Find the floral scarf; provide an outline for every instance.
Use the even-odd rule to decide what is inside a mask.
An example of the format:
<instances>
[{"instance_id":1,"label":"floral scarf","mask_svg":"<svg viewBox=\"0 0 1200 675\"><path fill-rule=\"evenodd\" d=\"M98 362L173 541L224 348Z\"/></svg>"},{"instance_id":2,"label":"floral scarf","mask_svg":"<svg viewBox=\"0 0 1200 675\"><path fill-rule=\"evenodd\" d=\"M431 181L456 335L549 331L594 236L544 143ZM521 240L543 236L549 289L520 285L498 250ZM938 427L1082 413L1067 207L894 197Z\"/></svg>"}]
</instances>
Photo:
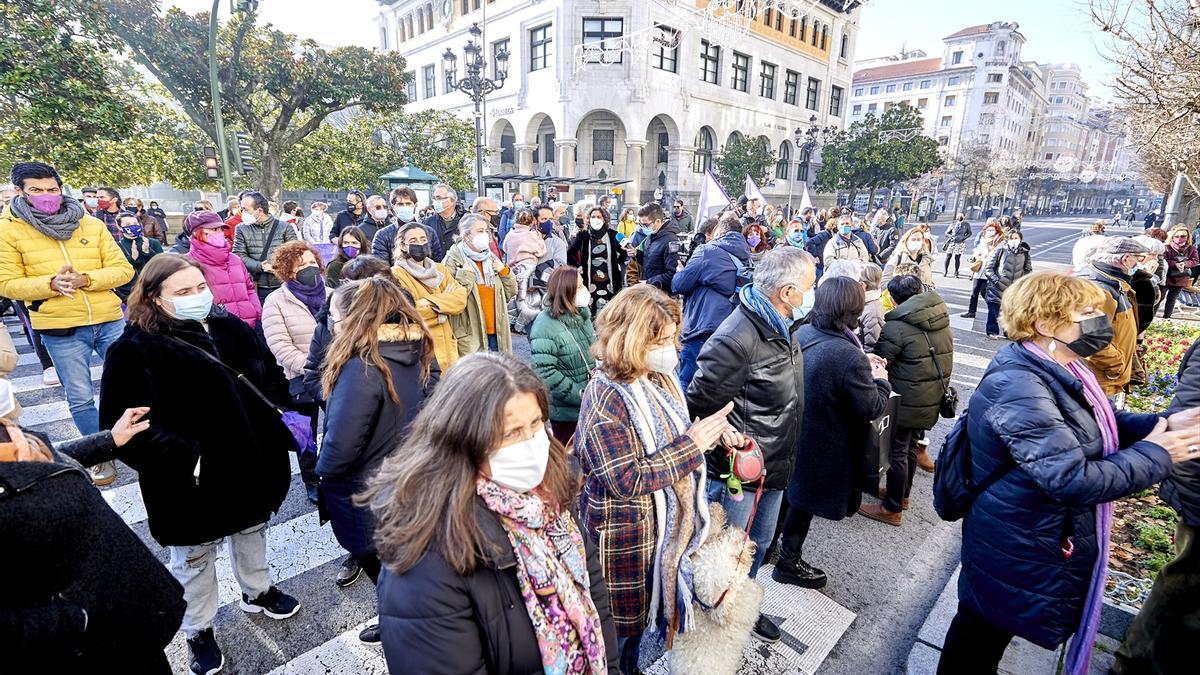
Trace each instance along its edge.
<instances>
[{"instance_id":1,"label":"floral scarf","mask_svg":"<svg viewBox=\"0 0 1200 675\"><path fill-rule=\"evenodd\" d=\"M476 491L487 507L500 518L516 557L518 584L537 639L545 672L551 675L585 673L601 674L607 672L605 644L598 612L590 595L590 583L583 540L577 524L566 510L551 511L537 494L520 494L481 476L476 481Z\"/></svg>"}]
</instances>

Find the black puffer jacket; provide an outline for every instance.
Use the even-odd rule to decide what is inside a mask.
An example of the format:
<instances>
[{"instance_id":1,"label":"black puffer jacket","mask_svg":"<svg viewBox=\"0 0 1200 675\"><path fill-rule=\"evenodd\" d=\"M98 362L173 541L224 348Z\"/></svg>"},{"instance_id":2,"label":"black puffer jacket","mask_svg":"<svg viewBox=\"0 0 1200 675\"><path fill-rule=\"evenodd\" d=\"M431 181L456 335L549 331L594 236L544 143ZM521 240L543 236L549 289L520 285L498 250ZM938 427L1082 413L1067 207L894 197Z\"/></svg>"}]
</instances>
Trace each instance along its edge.
<instances>
[{"instance_id":1,"label":"black puffer jacket","mask_svg":"<svg viewBox=\"0 0 1200 675\"><path fill-rule=\"evenodd\" d=\"M972 229L969 223L965 220L961 220L953 223L947 228L946 239L947 243L965 243L972 236Z\"/></svg>"},{"instance_id":2,"label":"black puffer jacket","mask_svg":"<svg viewBox=\"0 0 1200 675\"><path fill-rule=\"evenodd\" d=\"M123 672L170 673L163 651L179 627L185 607L182 587L110 507L77 462L56 450L52 462L0 462L0 536L6 555L0 556L0 639L4 647L4 673L59 673L96 672L98 663L119 654ZM97 434L82 440L101 439L111 447L111 434ZM36 573L30 574L30 564L36 565Z\"/></svg>"},{"instance_id":3,"label":"black puffer jacket","mask_svg":"<svg viewBox=\"0 0 1200 675\"><path fill-rule=\"evenodd\" d=\"M982 270L984 277L988 281L984 299L990 303L1000 303L1003 292L1019 278L1031 272L1032 268L1029 245L1022 241L1015 252L1006 243L996 248Z\"/></svg>"},{"instance_id":4,"label":"black puffer jacket","mask_svg":"<svg viewBox=\"0 0 1200 675\"><path fill-rule=\"evenodd\" d=\"M912 297L886 314L883 328L875 347L875 353L888 361L889 380L895 392L901 396L897 426L905 428L931 430L938 420L940 403L945 387L949 385L953 364L953 338L947 305L935 291L929 291ZM943 373L939 380L938 365Z\"/></svg>"},{"instance_id":5,"label":"black puffer jacket","mask_svg":"<svg viewBox=\"0 0 1200 675\"><path fill-rule=\"evenodd\" d=\"M1191 527L1200 527L1200 459L1175 464L1170 479L1164 482L1161 491L1161 497L1177 511L1185 524ZM1178 386L1167 414L1171 414L1195 407L1200 406L1200 338L1189 349L1182 360L1178 374Z\"/></svg>"},{"instance_id":6,"label":"black puffer jacket","mask_svg":"<svg viewBox=\"0 0 1200 675\"><path fill-rule=\"evenodd\" d=\"M639 250L637 259L641 272L641 280L669 294L671 293L672 279L676 272L682 245L679 240L677 226L667 221L659 230L651 235L645 245L645 251Z\"/></svg>"},{"instance_id":7,"label":"black puffer jacket","mask_svg":"<svg viewBox=\"0 0 1200 675\"><path fill-rule=\"evenodd\" d=\"M152 536L163 546L186 546L210 542L267 521L282 503L290 482L289 453L296 444L277 411L255 395L226 368L205 357L199 349L216 356L278 404L285 406L291 402L282 371L263 343L246 323L216 307L208 319L208 332L196 321L173 322L163 334L153 334L131 325L108 351L101 387L99 414L101 427L110 429L128 407L149 406L150 427L121 448L116 456L138 472Z\"/></svg>"},{"instance_id":8,"label":"black puffer jacket","mask_svg":"<svg viewBox=\"0 0 1200 675\"><path fill-rule=\"evenodd\" d=\"M383 647L391 673L519 675L543 672L543 666L535 634L518 586L515 554L498 517L477 500L476 514L490 557L467 576L457 574L438 553L427 552L417 565L401 575L384 568L378 586L380 626ZM609 595L595 547L587 533L583 532L591 594L603 630L609 675L618 674L616 633L611 614Z\"/></svg>"},{"instance_id":9,"label":"black puffer jacket","mask_svg":"<svg viewBox=\"0 0 1200 675\"><path fill-rule=\"evenodd\" d=\"M767 473L764 488L779 491L787 486L795 460L795 447L804 411L804 358L797 343L782 336L756 313L741 303L720 325L702 347L697 362L697 371L688 388L687 396L689 411L693 417L706 418L731 401L735 403L728 420L737 430L757 441L764 455ZM718 447L706 453L708 475L716 478L730 469L725 449Z\"/></svg>"}]
</instances>

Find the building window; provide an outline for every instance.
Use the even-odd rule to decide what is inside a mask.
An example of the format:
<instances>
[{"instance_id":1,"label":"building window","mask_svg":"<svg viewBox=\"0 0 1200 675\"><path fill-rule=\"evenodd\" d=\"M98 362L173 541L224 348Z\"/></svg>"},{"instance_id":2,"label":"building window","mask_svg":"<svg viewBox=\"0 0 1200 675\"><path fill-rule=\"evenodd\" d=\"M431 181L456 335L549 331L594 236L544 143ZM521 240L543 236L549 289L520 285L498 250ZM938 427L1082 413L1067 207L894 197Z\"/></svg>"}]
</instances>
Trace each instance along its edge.
<instances>
[{"instance_id":1,"label":"building window","mask_svg":"<svg viewBox=\"0 0 1200 675\"><path fill-rule=\"evenodd\" d=\"M947 127L951 126L952 122L952 116L943 116L941 119L941 127Z\"/></svg>"},{"instance_id":2,"label":"building window","mask_svg":"<svg viewBox=\"0 0 1200 675\"><path fill-rule=\"evenodd\" d=\"M859 97L863 95L864 90L862 87L858 87L854 89L854 95L855 97Z\"/></svg>"},{"instance_id":3,"label":"building window","mask_svg":"<svg viewBox=\"0 0 1200 675\"><path fill-rule=\"evenodd\" d=\"M947 137L939 137L938 142L939 146L947 146L949 143L949 138Z\"/></svg>"},{"instance_id":4,"label":"building window","mask_svg":"<svg viewBox=\"0 0 1200 675\"><path fill-rule=\"evenodd\" d=\"M944 106L947 107L954 107L956 104L956 96L952 95L945 97Z\"/></svg>"},{"instance_id":5,"label":"building window","mask_svg":"<svg viewBox=\"0 0 1200 675\"><path fill-rule=\"evenodd\" d=\"M773 13L774 13L772 8L767 8L764 13L764 23L767 27L771 27Z\"/></svg>"},{"instance_id":6,"label":"building window","mask_svg":"<svg viewBox=\"0 0 1200 675\"><path fill-rule=\"evenodd\" d=\"M920 98L917 102L917 109L925 109L928 105L928 98Z\"/></svg>"},{"instance_id":7,"label":"building window","mask_svg":"<svg viewBox=\"0 0 1200 675\"><path fill-rule=\"evenodd\" d=\"M406 17L407 36L410 40L415 37L413 16L411 14Z\"/></svg>"},{"instance_id":8,"label":"building window","mask_svg":"<svg viewBox=\"0 0 1200 675\"><path fill-rule=\"evenodd\" d=\"M536 71L547 68L550 64L552 36L551 31L551 24L544 25L529 30L530 60L530 72Z\"/></svg>"},{"instance_id":9,"label":"building window","mask_svg":"<svg viewBox=\"0 0 1200 675\"><path fill-rule=\"evenodd\" d=\"M435 65L427 65L422 68L424 86L423 89L424 98L428 99L436 95L435 69Z\"/></svg>"},{"instance_id":10,"label":"building window","mask_svg":"<svg viewBox=\"0 0 1200 675\"><path fill-rule=\"evenodd\" d=\"M843 95L843 88L836 86L832 86L831 89L829 114L834 117L840 117Z\"/></svg>"},{"instance_id":11,"label":"building window","mask_svg":"<svg viewBox=\"0 0 1200 675\"><path fill-rule=\"evenodd\" d=\"M734 52L733 57L733 71L731 83L732 88L739 91L746 92L748 88L748 75L750 56Z\"/></svg>"},{"instance_id":12,"label":"building window","mask_svg":"<svg viewBox=\"0 0 1200 675\"><path fill-rule=\"evenodd\" d=\"M789 33L789 37L795 38L797 34L797 20L794 18L790 20Z\"/></svg>"},{"instance_id":13,"label":"building window","mask_svg":"<svg viewBox=\"0 0 1200 675\"><path fill-rule=\"evenodd\" d=\"M960 79L958 76L954 76L947 79L947 86L955 86L960 83Z\"/></svg>"},{"instance_id":14,"label":"building window","mask_svg":"<svg viewBox=\"0 0 1200 675\"><path fill-rule=\"evenodd\" d=\"M813 25L813 29L811 43L814 47L818 46L819 36L819 30L820 25L819 21L814 21Z\"/></svg>"},{"instance_id":15,"label":"building window","mask_svg":"<svg viewBox=\"0 0 1200 675\"><path fill-rule=\"evenodd\" d=\"M434 26L433 11L433 7L432 3L426 5L425 9L426 21L427 30L432 30Z\"/></svg>"},{"instance_id":16,"label":"building window","mask_svg":"<svg viewBox=\"0 0 1200 675\"><path fill-rule=\"evenodd\" d=\"M894 93L896 90L896 85L894 84L890 84L885 86L885 93Z\"/></svg>"},{"instance_id":17,"label":"building window","mask_svg":"<svg viewBox=\"0 0 1200 675\"><path fill-rule=\"evenodd\" d=\"M843 34L841 40L841 44L840 48L839 57L843 59L848 58L849 37L847 34Z\"/></svg>"},{"instance_id":18,"label":"building window","mask_svg":"<svg viewBox=\"0 0 1200 675\"><path fill-rule=\"evenodd\" d=\"M770 99L774 99L776 69L776 65L763 62L760 65L760 96Z\"/></svg>"},{"instance_id":19,"label":"building window","mask_svg":"<svg viewBox=\"0 0 1200 675\"><path fill-rule=\"evenodd\" d=\"M927 89L931 87L932 81L930 80L922 80L919 84L919 89Z\"/></svg>"},{"instance_id":20,"label":"building window","mask_svg":"<svg viewBox=\"0 0 1200 675\"><path fill-rule=\"evenodd\" d=\"M867 113L873 113L877 111L877 105L876 103L872 103L868 105Z\"/></svg>"},{"instance_id":21,"label":"building window","mask_svg":"<svg viewBox=\"0 0 1200 675\"><path fill-rule=\"evenodd\" d=\"M911 82L905 82L902 86L902 90L905 91L911 91L913 88L913 83Z\"/></svg>"},{"instance_id":22,"label":"building window","mask_svg":"<svg viewBox=\"0 0 1200 675\"><path fill-rule=\"evenodd\" d=\"M801 151L797 168L797 180L804 181L808 181L809 177L809 166L811 158L811 151Z\"/></svg>"},{"instance_id":23,"label":"building window","mask_svg":"<svg viewBox=\"0 0 1200 675\"><path fill-rule=\"evenodd\" d=\"M871 95L875 95L879 93L880 91L880 87L878 86L872 86L869 91Z\"/></svg>"},{"instance_id":24,"label":"building window","mask_svg":"<svg viewBox=\"0 0 1200 675\"><path fill-rule=\"evenodd\" d=\"M500 140L501 156L500 160L502 164L516 164L515 141L515 136L508 134L502 134Z\"/></svg>"},{"instance_id":25,"label":"building window","mask_svg":"<svg viewBox=\"0 0 1200 675\"><path fill-rule=\"evenodd\" d=\"M495 70L497 62L496 56L502 52L508 52L511 58L511 53L509 50L509 39L505 38L506 39L499 40L493 43L492 48L492 55L493 77L496 77L496 72Z\"/></svg>"},{"instance_id":26,"label":"building window","mask_svg":"<svg viewBox=\"0 0 1200 675\"><path fill-rule=\"evenodd\" d=\"M810 77L807 81L806 104L806 108L814 111L818 110L819 104L819 96L820 80Z\"/></svg>"},{"instance_id":27,"label":"building window","mask_svg":"<svg viewBox=\"0 0 1200 675\"><path fill-rule=\"evenodd\" d=\"M951 60L952 65L959 65L962 61L963 55L963 51L957 51L952 54L952 62Z\"/></svg>"},{"instance_id":28,"label":"building window","mask_svg":"<svg viewBox=\"0 0 1200 675\"><path fill-rule=\"evenodd\" d=\"M678 73L678 31L662 25L658 25L661 33L657 38L652 55L652 64L654 68L673 73ZM668 48L668 44L675 45Z\"/></svg>"},{"instance_id":29,"label":"building window","mask_svg":"<svg viewBox=\"0 0 1200 675\"><path fill-rule=\"evenodd\" d=\"M388 33L387 28L385 24L380 24L380 37L381 49L387 51L390 47L388 37Z\"/></svg>"},{"instance_id":30,"label":"building window","mask_svg":"<svg viewBox=\"0 0 1200 675\"><path fill-rule=\"evenodd\" d=\"M583 41L587 63L623 63L623 53L619 46L620 38L623 34L623 18L611 18L597 17L597 18L583 18Z\"/></svg>"},{"instance_id":31,"label":"building window","mask_svg":"<svg viewBox=\"0 0 1200 675\"><path fill-rule=\"evenodd\" d=\"M783 15L781 11L775 11L775 29L778 31L782 31L782 25Z\"/></svg>"},{"instance_id":32,"label":"building window","mask_svg":"<svg viewBox=\"0 0 1200 675\"><path fill-rule=\"evenodd\" d=\"M1002 82L1003 78L1003 74L999 73L989 74L987 78L987 83L998 83Z\"/></svg>"},{"instance_id":33,"label":"building window","mask_svg":"<svg viewBox=\"0 0 1200 675\"><path fill-rule=\"evenodd\" d=\"M996 44L995 54L998 56L1002 56L1005 55L1006 47L1006 42L1001 41Z\"/></svg>"},{"instance_id":34,"label":"building window","mask_svg":"<svg viewBox=\"0 0 1200 675\"><path fill-rule=\"evenodd\" d=\"M711 169L712 165L712 155L715 143L712 133L707 127L702 127L695 141L695 145L696 149L693 160L693 169L694 173L702 173Z\"/></svg>"},{"instance_id":35,"label":"building window","mask_svg":"<svg viewBox=\"0 0 1200 675\"><path fill-rule=\"evenodd\" d=\"M784 102L789 105L796 105L799 81L799 72L788 70L785 77L785 85Z\"/></svg>"},{"instance_id":36,"label":"building window","mask_svg":"<svg viewBox=\"0 0 1200 675\"><path fill-rule=\"evenodd\" d=\"M985 92L983 102L985 104L995 104L999 102L999 92Z\"/></svg>"},{"instance_id":37,"label":"building window","mask_svg":"<svg viewBox=\"0 0 1200 675\"><path fill-rule=\"evenodd\" d=\"M592 132L592 162L603 161L614 162L614 154L615 130L611 129L594 129Z\"/></svg>"},{"instance_id":38,"label":"building window","mask_svg":"<svg viewBox=\"0 0 1200 675\"><path fill-rule=\"evenodd\" d=\"M807 16L801 18L800 29L800 33L799 37L801 42L803 42L806 40L807 32L808 20Z\"/></svg>"},{"instance_id":39,"label":"building window","mask_svg":"<svg viewBox=\"0 0 1200 675\"><path fill-rule=\"evenodd\" d=\"M857 116L861 114L862 110L862 104L855 104L852 109L852 115Z\"/></svg>"},{"instance_id":40,"label":"building window","mask_svg":"<svg viewBox=\"0 0 1200 675\"><path fill-rule=\"evenodd\" d=\"M776 179L789 180L791 164L791 145L786 140L780 145L778 156L775 175Z\"/></svg>"},{"instance_id":41,"label":"building window","mask_svg":"<svg viewBox=\"0 0 1200 675\"><path fill-rule=\"evenodd\" d=\"M828 50L828 25L822 27L820 45L821 50Z\"/></svg>"},{"instance_id":42,"label":"building window","mask_svg":"<svg viewBox=\"0 0 1200 675\"><path fill-rule=\"evenodd\" d=\"M701 77L702 81L714 84L718 84L719 80L719 67L720 47L712 44L705 40L701 40Z\"/></svg>"},{"instance_id":43,"label":"building window","mask_svg":"<svg viewBox=\"0 0 1200 675\"><path fill-rule=\"evenodd\" d=\"M407 80L406 87L406 94L409 101L414 101L418 100L417 83L415 71L408 71L405 75Z\"/></svg>"}]
</instances>

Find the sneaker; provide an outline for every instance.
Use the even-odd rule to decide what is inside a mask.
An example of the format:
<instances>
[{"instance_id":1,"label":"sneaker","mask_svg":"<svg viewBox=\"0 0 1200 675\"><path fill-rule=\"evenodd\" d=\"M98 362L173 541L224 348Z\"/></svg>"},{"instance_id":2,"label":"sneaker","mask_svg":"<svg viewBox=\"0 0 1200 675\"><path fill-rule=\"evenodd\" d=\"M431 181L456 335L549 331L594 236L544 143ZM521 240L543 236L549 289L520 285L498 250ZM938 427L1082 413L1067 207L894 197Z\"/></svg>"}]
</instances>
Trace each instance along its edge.
<instances>
[{"instance_id":1,"label":"sneaker","mask_svg":"<svg viewBox=\"0 0 1200 675\"><path fill-rule=\"evenodd\" d=\"M379 624L372 624L365 627L359 634L360 641L367 644L381 644L381 639L380 628Z\"/></svg>"},{"instance_id":2,"label":"sneaker","mask_svg":"<svg viewBox=\"0 0 1200 675\"><path fill-rule=\"evenodd\" d=\"M348 556L343 562L337 574L335 582L337 586L344 588L351 586L361 577L361 568L357 560L352 556Z\"/></svg>"},{"instance_id":3,"label":"sneaker","mask_svg":"<svg viewBox=\"0 0 1200 675\"><path fill-rule=\"evenodd\" d=\"M894 526L899 527L902 522L902 513L895 513L886 509L881 505L870 504L860 506L858 513L870 519Z\"/></svg>"},{"instance_id":4,"label":"sneaker","mask_svg":"<svg viewBox=\"0 0 1200 675\"><path fill-rule=\"evenodd\" d=\"M779 627L772 621L764 615L760 614L754 626L752 633L755 638L764 643L774 643L779 641L782 637L782 633Z\"/></svg>"},{"instance_id":5,"label":"sneaker","mask_svg":"<svg viewBox=\"0 0 1200 675\"><path fill-rule=\"evenodd\" d=\"M975 318L976 314L972 312L966 312L959 315L959 316L963 318Z\"/></svg>"},{"instance_id":6,"label":"sneaker","mask_svg":"<svg viewBox=\"0 0 1200 675\"><path fill-rule=\"evenodd\" d=\"M251 600L243 593L240 608L247 613L256 613L261 612L270 618L280 620L292 617L300 610L300 604L296 599L282 592L276 586L271 586L268 590L255 599Z\"/></svg>"},{"instance_id":7,"label":"sneaker","mask_svg":"<svg viewBox=\"0 0 1200 675\"><path fill-rule=\"evenodd\" d=\"M222 670L224 662L224 657L214 638L212 627L198 633L195 637L186 639L191 656L189 669L191 673L198 675L214 675Z\"/></svg>"},{"instance_id":8,"label":"sneaker","mask_svg":"<svg viewBox=\"0 0 1200 675\"><path fill-rule=\"evenodd\" d=\"M62 384L54 366L44 369L42 379L44 386L56 386Z\"/></svg>"},{"instance_id":9,"label":"sneaker","mask_svg":"<svg viewBox=\"0 0 1200 675\"><path fill-rule=\"evenodd\" d=\"M997 334L989 334L985 337L990 340L998 341L1006 339L1002 336Z\"/></svg>"},{"instance_id":10,"label":"sneaker","mask_svg":"<svg viewBox=\"0 0 1200 675\"><path fill-rule=\"evenodd\" d=\"M799 586L804 588L817 589L823 588L827 583L827 576L825 572L808 564L799 557L791 558L786 557L781 553L780 559L772 573L772 578L777 582Z\"/></svg>"},{"instance_id":11,"label":"sneaker","mask_svg":"<svg viewBox=\"0 0 1200 675\"><path fill-rule=\"evenodd\" d=\"M117 472L115 462L103 462L90 468L90 475L94 484L98 487L102 487L110 485L116 480Z\"/></svg>"}]
</instances>

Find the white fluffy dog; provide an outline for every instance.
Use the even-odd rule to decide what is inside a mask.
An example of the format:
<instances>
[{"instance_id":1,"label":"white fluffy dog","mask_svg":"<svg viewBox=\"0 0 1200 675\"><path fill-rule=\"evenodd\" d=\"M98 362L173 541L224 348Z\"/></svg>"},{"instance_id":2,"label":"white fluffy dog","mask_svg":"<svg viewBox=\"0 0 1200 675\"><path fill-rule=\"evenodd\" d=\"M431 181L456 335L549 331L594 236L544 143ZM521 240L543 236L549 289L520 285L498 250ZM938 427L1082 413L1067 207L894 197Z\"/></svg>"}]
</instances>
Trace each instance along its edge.
<instances>
[{"instance_id":1,"label":"white fluffy dog","mask_svg":"<svg viewBox=\"0 0 1200 675\"><path fill-rule=\"evenodd\" d=\"M754 542L748 541L744 531L733 527L725 527L726 515L722 507L716 504L710 504L710 528L706 540L692 557L695 597L712 609L705 609L699 602L695 606L695 624L693 629L675 637L671 654L671 671L678 675L733 675L739 666L743 652L759 614L763 595L763 588L748 576L754 549Z\"/></svg>"}]
</instances>

